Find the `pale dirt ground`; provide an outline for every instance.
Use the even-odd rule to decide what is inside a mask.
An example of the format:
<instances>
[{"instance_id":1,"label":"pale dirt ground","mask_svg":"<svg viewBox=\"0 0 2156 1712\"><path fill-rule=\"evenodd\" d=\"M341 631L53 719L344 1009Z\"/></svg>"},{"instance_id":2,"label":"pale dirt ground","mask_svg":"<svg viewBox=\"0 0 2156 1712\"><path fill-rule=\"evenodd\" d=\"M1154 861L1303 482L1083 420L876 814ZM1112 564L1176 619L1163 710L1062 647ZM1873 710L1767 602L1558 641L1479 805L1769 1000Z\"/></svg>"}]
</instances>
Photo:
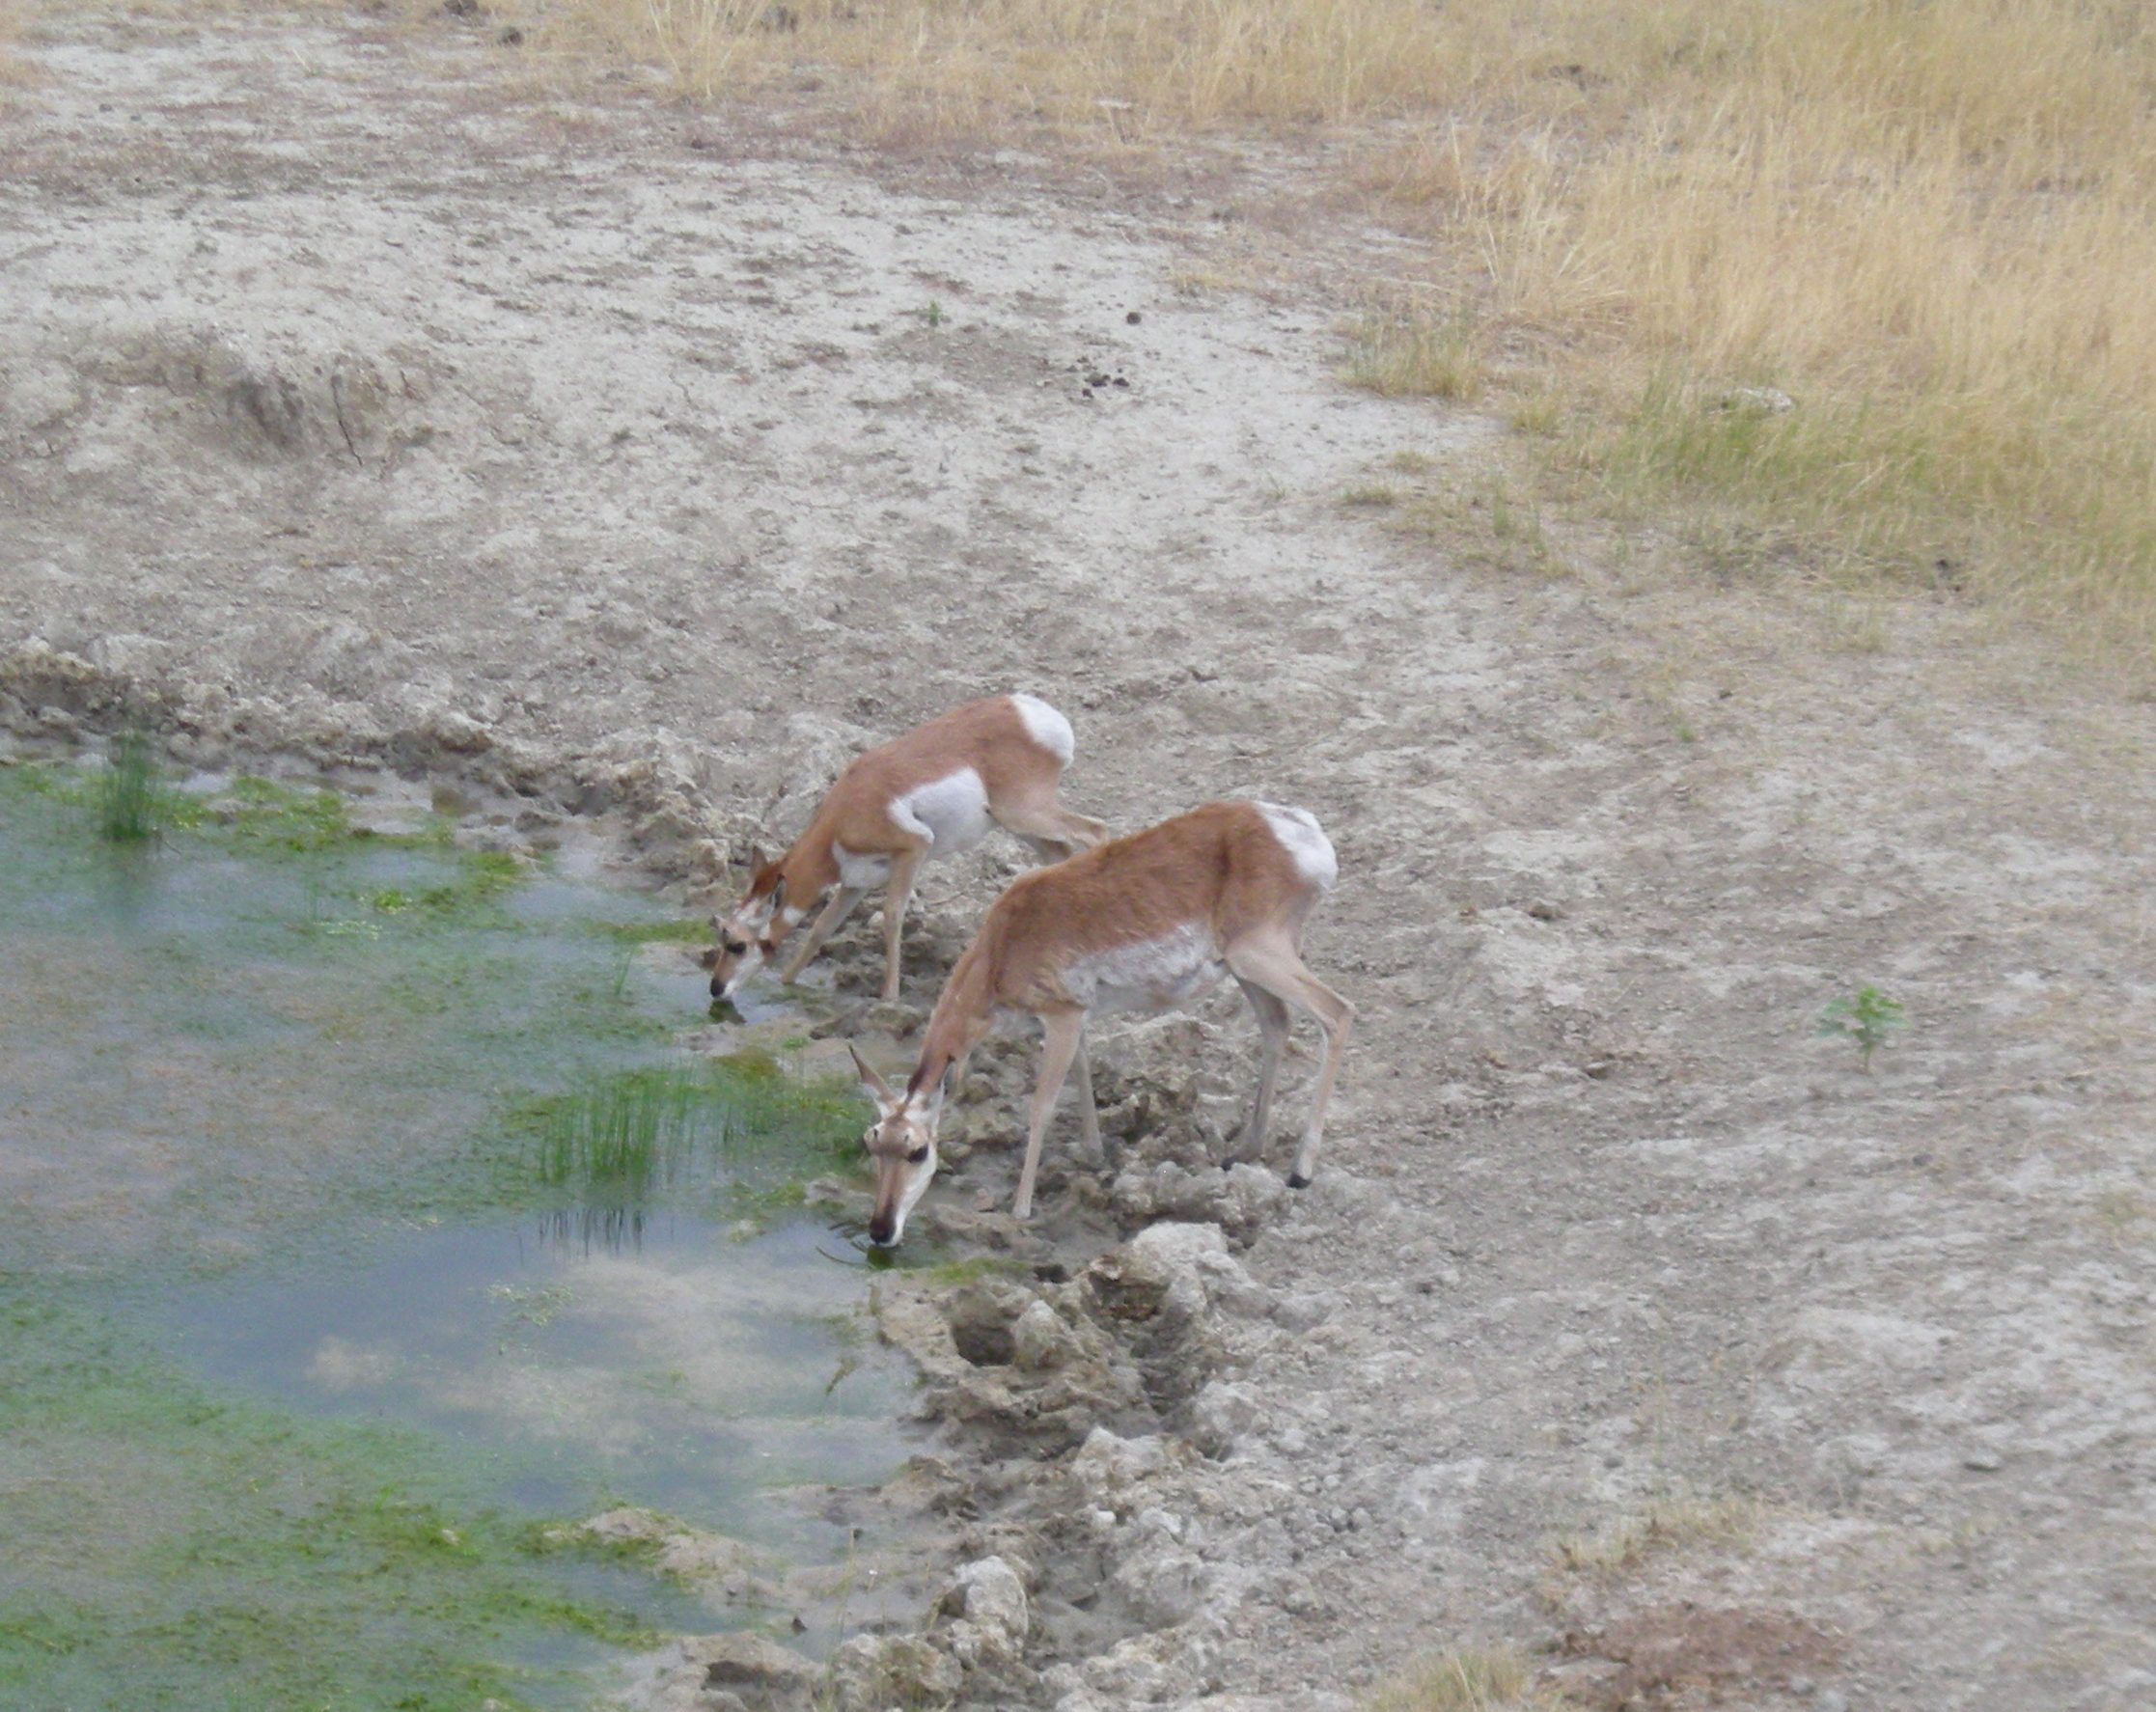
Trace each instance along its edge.
<instances>
[{"instance_id":1,"label":"pale dirt ground","mask_svg":"<svg viewBox=\"0 0 2156 1712\"><path fill-rule=\"evenodd\" d=\"M62 20L28 44L41 78L0 114L0 680L11 722L64 733L116 683L136 685L193 759L251 749L391 759L638 809L658 873L704 876L755 828L789 831L845 752L973 694L1015 685L1056 700L1079 730L1070 800L1127 828L1213 795L1251 791L1312 807L1338 842L1343 878L1308 949L1362 1013L1321 1174L1239 1256L1284 1312L1221 1335L1217 1374L1251 1388L1229 1457L1155 1482L1207 1598L1130 1597L1128 1621L1186 1618L1188 1671L1145 1693L1267 1695L1312 1706L1432 1644L1518 1641L1599 1704L2095 1709L2156 1705L2156 1139L2151 1136L2150 707L2111 699L1949 609L1654 583L1582 538L1560 579L1480 570L1338 503L1390 453L1429 454L1441 483L1475 483L1500 429L1472 416L1349 393L1332 377L1352 262L1394 270L1386 237L1335 206L1309 240L1232 214L1276 204L1290 164L1131 181L1013 155L936 163L828 142L761 109L696 116L622 89L570 101L504 83L480 34L328 15L312 22ZM1685 1527L1606 1573L1554 1571L1551 1543L1641 1516L1673 1492L1748 1502L1740 1530ZM1012 851L932 871L907 985L921 1005ZM1869 1075L1811 1028L1824 1002L1864 980L1903 1000L1912 1025ZM1254 1036L1225 1001L1209 1010L1200 1088L1240 1091ZM1089 1257L1064 1137L1051 1149L1045 1229ZM1004 1156L984 1148L930 1197L965 1207ZM1262 293L1216 282L1292 251ZM1067 1622L1030 1663L1082 1651ZM1013 1698L1083 1699L1069 1675Z\"/></svg>"}]
</instances>

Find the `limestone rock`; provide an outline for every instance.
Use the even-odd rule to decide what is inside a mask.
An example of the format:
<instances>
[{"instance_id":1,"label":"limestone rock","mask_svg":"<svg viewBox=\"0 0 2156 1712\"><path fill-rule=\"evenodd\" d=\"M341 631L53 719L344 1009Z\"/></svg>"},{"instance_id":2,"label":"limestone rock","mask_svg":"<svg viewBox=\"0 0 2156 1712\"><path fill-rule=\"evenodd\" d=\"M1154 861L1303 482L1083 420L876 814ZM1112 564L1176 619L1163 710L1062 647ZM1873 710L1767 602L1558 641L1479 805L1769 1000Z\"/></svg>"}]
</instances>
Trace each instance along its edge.
<instances>
[{"instance_id":1,"label":"limestone rock","mask_svg":"<svg viewBox=\"0 0 2156 1712\"><path fill-rule=\"evenodd\" d=\"M1102 1707L1119 1708L1194 1698L1203 1684L1182 1656L1183 1643L1175 1633L1158 1633L1128 1638L1104 1654L1088 1659L1078 1668L1086 1690Z\"/></svg>"},{"instance_id":2,"label":"limestone rock","mask_svg":"<svg viewBox=\"0 0 2156 1712\"><path fill-rule=\"evenodd\" d=\"M922 1638L859 1636L842 1644L830 1660L827 1690L829 1712L884 1712L892 1706L935 1706L949 1703L963 1686L963 1671L952 1656Z\"/></svg>"},{"instance_id":3,"label":"limestone rock","mask_svg":"<svg viewBox=\"0 0 2156 1712\"><path fill-rule=\"evenodd\" d=\"M1082 1487L1094 1501L1119 1510L1134 1508L1144 1481L1167 1468L1168 1452L1163 1440L1158 1435L1129 1440L1099 1426L1089 1434L1071 1463L1071 1472Z\"/></svg>"},{"instance_id":4,"label":"limestone rock","mask_svg":"<svg viewBox=\"0 0 2156 1712\"><path fill-rule=\"evenodd\" d=\"M1217 1458L1229 1456L1237 1442L1251 1435L1266 1414L1258 1391L1245 1384L1216 1380L1208 1383L1192 1402L1190 1439L1203 1453Z\"/></svg>"},{"instance_id":5,"label":"limestone rock","mask_svg":"<svg viewBox=\"0 0 2156 1712\"><path fill-rule=\"evenodd\" d=\"M1130 1221L1159 1218L1210 1223L1246 1241L1285 1213L1290 1193L1281 1179L1264 1167L1239 1162L1224 1171L1203 1164L1194 1170L1171 1160L1148 1165L1133 1165L1119 1174L1110 1188L1110 1200L1118 1214Z\"/></svg>"},{"instance_id":6,"label":"limestone rock","mask_svg":"<svg viewBox=\"0 0 2156 1712\"><path fill-rule=\"evenodd\" d=\"M1032 1372L1065 1367L1084 1353L1077 1335L1045 1300L1036 1299L1025 1308L1010 1328L1015 1365Z\"/></svg>"},{"instance_id":7,"label":"limestone rock","mask_svg":"<svg viewBox=\"0 0 2156 1712\"><path fill-rule=\"evenodd\" d=\"M1030 1627L1030 1610L1023 1580L1002 1557L993 1556L962 1565L939 1601L942 1611L955 1615L946 1638L951 1652L966 1669L1014 1662L1022 1654Z\"/></svg>"},{"instance_id":8,"label":"limestone rock","mask_svg":"<svg viewBox=\"0 0 2156 1712\"><path fill-rule=\"evenodd\" d=\"M1184 1621L1199 1612L1208 1590L1208 1571L1202 1559L1157 1532L1118 1564L1110 1580L1142 1620L1151 1627L1165 1627Z\"/></svg>"}]
</instances>

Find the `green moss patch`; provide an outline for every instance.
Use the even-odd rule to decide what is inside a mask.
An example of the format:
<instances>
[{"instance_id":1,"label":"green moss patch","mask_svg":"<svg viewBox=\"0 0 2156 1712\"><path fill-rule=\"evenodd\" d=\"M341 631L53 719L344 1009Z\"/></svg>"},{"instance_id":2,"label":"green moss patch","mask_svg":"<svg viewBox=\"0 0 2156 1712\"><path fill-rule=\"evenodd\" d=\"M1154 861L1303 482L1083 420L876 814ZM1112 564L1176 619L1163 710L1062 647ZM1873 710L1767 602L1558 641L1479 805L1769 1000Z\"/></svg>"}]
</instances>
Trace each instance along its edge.
<instances>
[{"instance_id":1,"label":"green moss patch","mask_svg":"<svg viewBox=\"0 0 2156 1712\"><path fill-rule=\"evenodd\" d=\"M464 1709L491 1697L509 1706L574 1704L584 1671L616 1648L650 1643L648 1615L566 1579L533 1549L530 1526L503 1518L474 1501L480 1476L419 1434L373 1425L304 1419L214 1396L124 1331L95 1305L13 1281L0 1285L0 1704L107 1706L120 1683L130 1712L257 1712L263 1707Z\"/></svg>"}]
</instances>

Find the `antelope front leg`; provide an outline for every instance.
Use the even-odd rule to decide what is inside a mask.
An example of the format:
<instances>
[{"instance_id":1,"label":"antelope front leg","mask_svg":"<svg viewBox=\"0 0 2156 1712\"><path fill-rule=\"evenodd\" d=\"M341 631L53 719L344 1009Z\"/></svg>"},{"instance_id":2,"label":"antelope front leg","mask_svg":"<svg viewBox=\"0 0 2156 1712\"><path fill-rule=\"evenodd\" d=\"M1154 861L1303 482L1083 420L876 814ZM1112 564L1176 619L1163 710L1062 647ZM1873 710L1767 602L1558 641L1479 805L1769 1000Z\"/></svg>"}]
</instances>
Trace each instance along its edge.
<instances>
[{"instance_id":1,"label":"antelope front leg","mask_svg":"<svg viewBox=\"0 0 2156 1712\"><path fill-rule=\"evenodd\" d=\"M865 889L841 887L809 929L797 951L782 971L781 978L783 983L790 985L865 895Z\"/></svg>"},{"instance_id":2,"label":"antelope front leg","mask_svg":"<svg viewBox=\"0 0 2156 1712\"><path fill-rule=\"evenodd\" d=\"M1023 1221L1030 1217L1040 1148L1061 1088L1082 1044L1085 1019L1083 1010L1050 1012L1043 1016L1043 1049L1037 1087L1033 1098L1028 1140L1013 1209L1014 1216Z\"/></svg>"},{"instance_id":3,"label":"antelope front leg","mask_svg":"<svg viewBox=\"0 0 2156 1712\"><path fill-rule=\"evenodd\" d=\"M881 997L884 1002L896 1001L900 991L900 953L904 916L911 891L926 852L917 850L902 854L893 859L883 905L886 953L886 972Z\"/></svg>"}]
</instances>

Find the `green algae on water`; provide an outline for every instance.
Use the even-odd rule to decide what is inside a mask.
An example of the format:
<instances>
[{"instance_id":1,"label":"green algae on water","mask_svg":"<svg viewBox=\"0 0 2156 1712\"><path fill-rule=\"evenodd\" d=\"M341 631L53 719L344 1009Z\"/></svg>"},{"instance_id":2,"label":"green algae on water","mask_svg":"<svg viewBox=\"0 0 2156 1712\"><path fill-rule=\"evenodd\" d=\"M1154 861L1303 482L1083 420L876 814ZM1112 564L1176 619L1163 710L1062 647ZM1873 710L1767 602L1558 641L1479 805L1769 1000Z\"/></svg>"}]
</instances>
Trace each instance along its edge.
<instances>
[{"instance_id":1,"label":"green algae on water","mask_svg":"<svg viewBox=\"0 0 2156 1712\"><path fill-rule=\"evenodd\" d=\"M0 1703L26 1706L126 1705L130 1712L257 1712L263 1707L471 1708L486 1698L515 1707L577 1704L585 1671L618 1648L650 1643L651 1620L679 1615L632 1577L567 1582L530 1548L532 1530L480 1503L478 1469L419 1433L368 1423L305 1419L211 1394L74 1292L9 1280L0 1285L0 1479L8 1494L7 1551L0 1555Z\"/></svg>"}]
</instances>

